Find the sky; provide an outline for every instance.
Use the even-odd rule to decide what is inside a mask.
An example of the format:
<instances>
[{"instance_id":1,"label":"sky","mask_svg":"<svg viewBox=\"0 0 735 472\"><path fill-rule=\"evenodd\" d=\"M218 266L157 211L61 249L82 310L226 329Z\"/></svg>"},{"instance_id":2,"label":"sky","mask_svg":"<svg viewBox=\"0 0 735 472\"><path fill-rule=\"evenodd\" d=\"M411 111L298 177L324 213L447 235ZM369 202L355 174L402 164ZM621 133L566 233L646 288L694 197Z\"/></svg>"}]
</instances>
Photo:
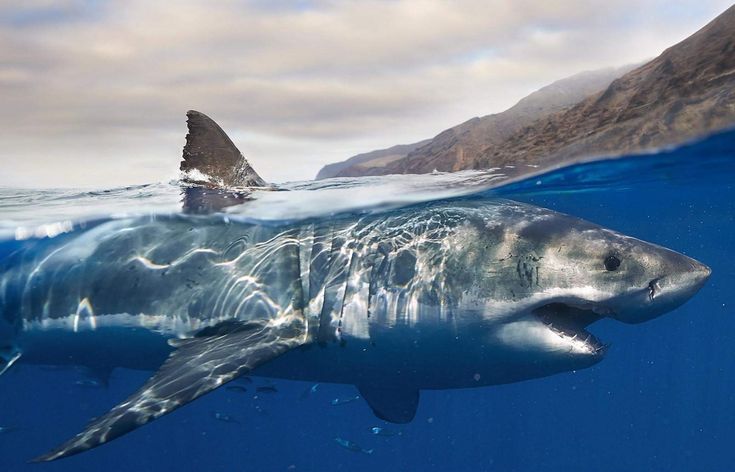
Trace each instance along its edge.
<instances>
[{"instance_id":1,"label":"sky","mask_svg":"<svg viewBox=\"0 0 735 472\"><path fill-rule=\"evenodd\" d=\"M109 187L176 179L186 130L185 114L190 108L206 113L223 127L261 176L271 182L312 179L321 166L364 152L431 137L472 117L503 111L531 92L554 81L582 71L635 63L655 57L668 47L689 36L731 5L719 0L672 1L654 0L617 1L433 0L298 1L272 0L177 1L133 0L0 0L0 186L41 187Z\"/></svg>"}]
</instances>

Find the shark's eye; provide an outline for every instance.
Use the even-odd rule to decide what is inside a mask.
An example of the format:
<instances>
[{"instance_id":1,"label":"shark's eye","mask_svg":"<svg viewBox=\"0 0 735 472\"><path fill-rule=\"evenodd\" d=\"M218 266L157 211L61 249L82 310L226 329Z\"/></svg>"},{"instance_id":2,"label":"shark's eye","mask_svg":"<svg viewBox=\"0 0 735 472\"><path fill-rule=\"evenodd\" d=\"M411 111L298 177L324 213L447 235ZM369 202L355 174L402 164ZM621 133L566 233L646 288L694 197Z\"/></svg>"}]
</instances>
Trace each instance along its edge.
<instances>
[{"instance_id":1,"label":"shark's eye","mask_svg":"<svg viewBox=\"0 0 735 472\"><path fill-rule=\"evenodd\" d=\"M610 255L605 259L604 263L606 270L610 271L614 271L618 269L621 263L620 259L616 256L614 255Z\"/></svg>"}]
</instances>

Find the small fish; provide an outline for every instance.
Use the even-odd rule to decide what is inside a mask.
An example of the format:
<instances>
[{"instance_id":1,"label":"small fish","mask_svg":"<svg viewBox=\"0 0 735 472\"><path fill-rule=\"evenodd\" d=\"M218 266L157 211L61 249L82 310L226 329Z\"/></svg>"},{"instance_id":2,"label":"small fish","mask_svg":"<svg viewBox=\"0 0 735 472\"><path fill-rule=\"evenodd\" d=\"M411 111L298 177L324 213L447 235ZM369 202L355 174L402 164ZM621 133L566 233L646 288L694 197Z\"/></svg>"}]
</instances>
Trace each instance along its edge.
<instances>
[{"instance_id":1,"label":"small fish","mask_svg":"<svg viewBox=\"0 0 735 472\"><path fill-rule=\"evenodd\" d=\"M388 429L380 427L372 427L371 430L372 434L380 436L388 437L395 436L400 436L402 435L402 431L395 431Z\"/></svg>"},{"instance_id":2,"label":"small fish","mask_svg":"<svg viewBox=\"0 0 735 472\"><path fill-rule=\"evenodd\" d=\"M219 421L225 422L228 423L239 423L239 421L238 421L231 416L220 412L214 411L211 413L213 418Z\"/></svg>"},{"instance_id":3,"label":"small fish","mask_svg":"<svg viewBox=\"0 0 735 472\"><path fill-rule=\"evenodd\" d=\"M250 384L253 382L251 378L246 376L242 377L238 377L235 381L243 384Z\"/></svg>"},{"instance_id":4,"label":"small fish","mask_svg":"<svg viewBox=\"0 0 735 472\"><path fill-rule=\"evenodd\" d=\"M231 385L233 386L226 386L225 389L232 392L241 393L245 393L247 392L247 388L241 386L235 385Z\"/></svg>"},{"instance_id":5,"label":"small fish","mask_svg":"<svg viewBox=\"0 0 735 472\"><path fill-rule=\"evenodd\" d=\"M260 386L256 388L256 392L261 393L267 393L271 394L279 392L275 386Z\"/></svg>"},{"instance_id":6,"label":"small fish","mask_svg":"<svg viewBox=\"0 0 735 472\"><path fill-rule=\"evenodd\" d=\"M0 426L0 434L4 434L14 432L18 430L20 428L13 426Z\"/></svg>"},{"instance_id":7,"label":"small fish","mask_svg":"<svg viewBox=\"0 0 735 472\"><path fill-rule=\"evenodd\" d=\"M300 396L300 399L303 400L307 399L307 398L316 393L319 386L319 384L318 383L313 385L309 388L303 391Z\"/></svg>"},{"instance_id":8,"label":"small fish","mask_svg":"<svg viewBox=\"0 0 735 472\"><path fill-rule=\"evenodd\" d=\"M103 386L102 383L94 379L82 379L75 381L75 385L87 388L99 388Z\"/></svg>"},{"instance_id":9,"label":"small fish","mask_svg":"<svg viewBox=\"0 0 735 472\"><path fill-rule=\"evenodd\" d=\"M374 449L365 449L360 446L352 441L341 438L335 438L335 441L342 447L351 451L356 452L360 452L366 454L372 454L374 451Z\"/></svg>"},{"instance_id":10,"label":"small fish","mask_svg":"<svg viewBox=\"0 0 735 472\"><path fill-rule=\"evenodd\" d=\"M360 399L359 395L356 396L347 398L336 398L332 400L331 400L330 404L334 406L342 405L353 402Z\"/></svg>"}]
</instances>

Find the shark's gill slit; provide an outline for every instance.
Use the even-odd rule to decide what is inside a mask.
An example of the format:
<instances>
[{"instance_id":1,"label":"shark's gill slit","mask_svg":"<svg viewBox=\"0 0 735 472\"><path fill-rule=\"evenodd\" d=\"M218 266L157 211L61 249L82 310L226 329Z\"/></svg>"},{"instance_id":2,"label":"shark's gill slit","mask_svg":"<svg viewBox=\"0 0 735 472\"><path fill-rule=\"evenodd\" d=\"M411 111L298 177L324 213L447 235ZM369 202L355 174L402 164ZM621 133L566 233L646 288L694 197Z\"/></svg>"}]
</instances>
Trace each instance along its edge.
<instances>
[{"instance_id":1,"label":"shark's gill slit","mask_svg":"<svg viewBox=\"0 0 735 472\"><path fill-rule=\"evenodd\" d=\"M648 283L649 295L650 302L654 300L657 294L660 289L660 287L658 283L660 279L661 278L657 278L652 280Z\"/></svg>"}]
</instances>

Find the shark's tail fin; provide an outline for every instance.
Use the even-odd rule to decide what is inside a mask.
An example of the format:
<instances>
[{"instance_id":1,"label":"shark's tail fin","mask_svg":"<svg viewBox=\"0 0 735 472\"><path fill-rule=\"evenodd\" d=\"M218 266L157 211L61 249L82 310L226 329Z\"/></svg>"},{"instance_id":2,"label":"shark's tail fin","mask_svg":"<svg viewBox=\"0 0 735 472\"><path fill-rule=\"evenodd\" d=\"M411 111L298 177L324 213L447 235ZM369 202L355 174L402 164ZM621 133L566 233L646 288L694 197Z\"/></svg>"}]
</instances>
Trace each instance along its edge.
<instances>
[{"instance_id":1,"label":"shark's tail fin","mask_svg":"<svg viewBox=\"0 0 735 472\"><path fill-rule=\"evenodd\" d=\"M184 172L184 181L211 186L238 187L264 187L268 185L255 171L227 135L216 122L204 114L190 109L187 113L188 132L183 152L183 159L179 169Z\"/></svg>"}]
</instances>

